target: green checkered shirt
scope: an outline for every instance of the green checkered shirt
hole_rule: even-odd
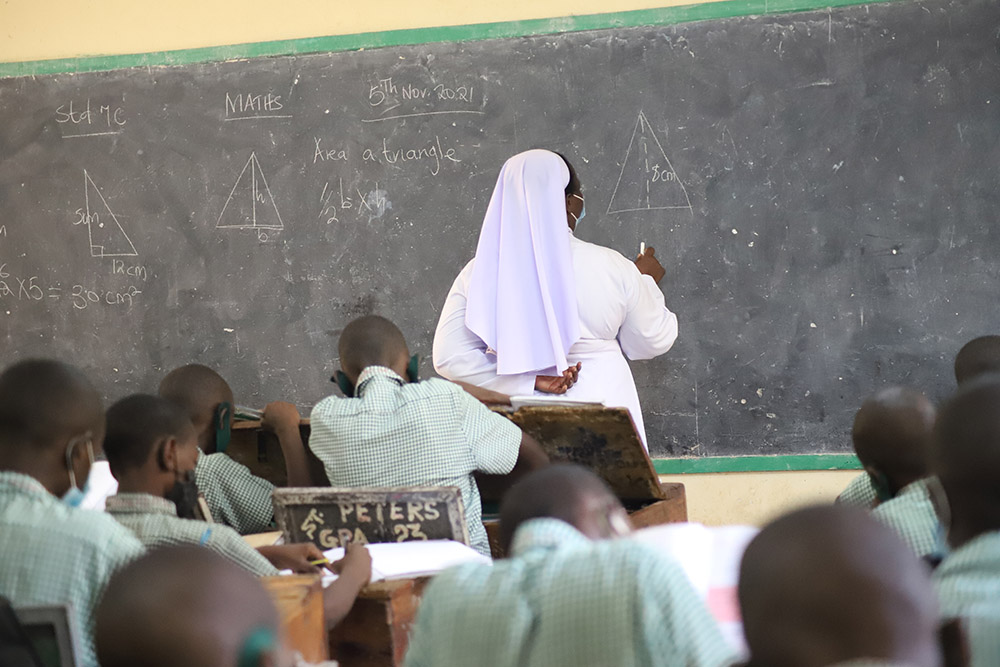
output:
[[[939,524],[931,499],[926,478],[912,483],[903,488],[890,500],[881,503],[872,510],[872,516],[896,531],[919,557],[937,555]]]
[[[982,534],[950,553],[939,566],[933,576],[937,588],[942,618],[962,618],[965,623],[972,656],[971,667],[995,667],[1000,664],[1000,530]]]
[[[837,498],[835,503],[859,507],[865,509],[871,509],[876,503],[878,498],[877,493],[871,482],[871,479],[868,473],[862,473],[854,478]]]
[[[488,473],[505,474],[511,471],[517,459],[522,434],[519,428],[507,419],[492,412],[457,385],[440,379],[430,379],[416,383],[406,383],[389,368],[372,366],[365,369],[359,378],[356,398],[329,397],[319,402],[312,411],[309,447],[323,463],[331,485],[337,487],[458,486],[462,494],[471,546],[484,555],[491,554],[482,521],[481,498],[472,473],[477,470]]]
[[[256,576],[270,576],[278,574],[278,570],[263,556],[253,548],[234,530],[227,526],[180,518],[176,514],[176,507],[172,501],[142,493],[120,493],[106,500],[106,511],[135,534],[146,547],[152,549],[165,546],[184,545],[203,545]]]
[[[206,454],[200,451],[195,470],[196,484],[204,496],[215,521],[232,527],[242,534],[265,532],[272,529],[273,513],[272,495],[275,485],[252,474],[247,467],[233,460],[224,453]]]
[[[511,556],[490,565],[470,564],[447,570],[434,578],[424,593],[404,665],[408,667],[466,667],[474,664],[495,667],[549,667],[594,665],[624,667],[712,667],[731,664],[733,656],[716,623],[678,565],[648,547],[625,539],[592,542],[570,525],[555,519],[537,519],[524,523],[515,534]]]
[[[59,604],[70,604],[80,633],[80,662],[85,667],[95,667],[97,662],[93,644],[93,612],[110,577],[115,570],[143,553],[143,547],[135,537],[103,512],[70,508],[50,493],[33,477],[13,472],[0,472],[0,594],[10,600],[14,607]]]

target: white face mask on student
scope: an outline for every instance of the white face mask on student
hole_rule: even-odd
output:
[[[83,485],[82,489],[78,487],[73,465],[73,454],[75,449],[81,442],[85,443],[90,465],[94,466],[95,460],[92,442],[92,434],[88,432],[82,436],[71,439],[67,446],[65,458],[70,483],[70,487],[60,500],[69,507],[78,508],[82,503],[89,489],[89,474]]]
[[[581,195],[575,194],[570,195],[579,199],[583,203],[580,215],[578,217],[571,212],[569,212],[574,218],[575,226],[579,226],[580,223],[585,216],[586,212],[585,199]]]

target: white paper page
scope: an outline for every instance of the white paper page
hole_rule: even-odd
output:
[[[366,545],[372,558],[372,582],[432,575],[452,566],[471,562],[475,563],[492,564],[492,560],[465,545],[451,540],[433,540],[392,543],[375,543]],[[344,548],[335,548],[324,552],[324,555],[331,563],[344,557]],[[324,586],[336,579],[336,575],[324,574]]]
[[[703,599],[707,598],[712,568],[712,535],[704,525],[696,523],[671,523],[646,528],[633,532],[630,539],[643,543],[672,558],[684,570],[696,591]]]

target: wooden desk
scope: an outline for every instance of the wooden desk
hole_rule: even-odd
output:
[[[604,480],[629,513],[630,519],[636,528],[687,520],[686,493],[682,483],[661,483],[650,459],[640,441],[631,417],[626,409],[594,406],[530,406],[515,410],[500,407],[493,410],[509,419],[537,440],[552,462],[572,462],[588,468]],[[504,492],[516,481],[515,475],[476,475],[483,503],[492,507],[495,513]],[[498,542],[498,527],[495,515],[483,517],[494,559],[504,557]]]
[[[396,667],[402,665],[408,644],[409,633],[415,620],[420,598],[429,578],[420,578],[382,582],[370,585],[362,591],[348,615],[329,635],[329,651],[332,659],[337,660],[341,667]]]
[[[266,577],[261,579],[278,609],[281,621],[281,633],[286,646],[299,652],[308,662],[319,662],[328,659],[328,647],[321,580],[319,576],[308,575]]]
[[[232,459],[248,467],[253,474],[269,481],[279,487],[287,486],[287,471],[283,453],[276,435],[261,428],[261,421],[240,421],[233,422],[232,437],[226,452]],[[311,430],[308,418],[300,421],[300,433],[305,446],[310,475],[315,486],[330,486],[323,465],[308,447],[308,441]]]

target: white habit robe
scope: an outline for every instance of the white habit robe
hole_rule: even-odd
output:
[[[570,245],[577,295],[581,336],[568,351],[568,364],[582,363],[578,381],[564,396],[568,399],[603,402],[606,406],[628,408],[644,445],[646,441],[641,409],[634,381],[626,359],[637,360],[651,359],[668,351],[678,336],[677,318],[665,305],[663,294],[651,277],[640,274],[635,264],[614,250],[579,240],[571,234]],[[559,375],[564,369],[550,369],[546,372],[497,376],[496,356],[465,324],[467,293],[474,259],[458,275],[444,304],[433,342],[433,361],[436,372],[447,379],[462,381],[510,395],[533,395],[536,375]]]

